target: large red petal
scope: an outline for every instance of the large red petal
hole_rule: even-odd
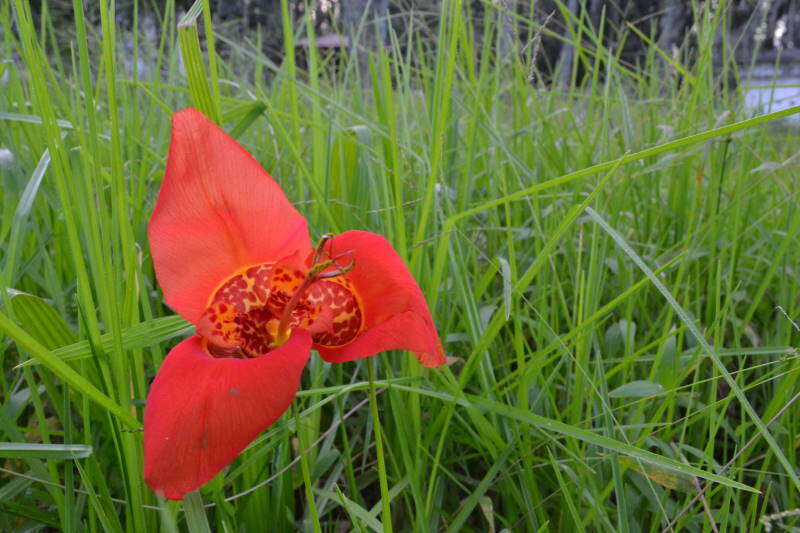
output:
[[[144,477],[151,489],[169,499],[180,499],[188,492],[198,488],[212,478],[235,458],[258,434],[277,420],[291,403],[299,386],[300,376],[310,354],[311,339],[308,333],[298,330],[284,345],[261,357],[250,359],[226,358],[212,358],[204,350],[199,335],[188,338],[176,346],[165,359],[150,389],[144,416]]]
[[[218,284],[244,266],[279,260],[297,250],[305,257],[311,250],[306,221],[288,200],[278,184],[245,149],[197,110],[190,108],[175,113],[166,171],[155,208],[148,227],[148,232],[156,273],[167,303],[187,320],[196,323],[205,309],[211,294]]]
[[[351,282],[361,300],[365,328],[353,342],[339,348],[314,345],[322,357],[328,362],[342,362],[369,356],[384,350],[400,349],[413,351],[424,366],[438,366],[445,363],[445,357],[440,340],[423,294],[401,258],[385,238],[377,234],[360,231],[349,231],[332,238],[333,254],[340,254],[350,250],[354,252],[355,266],[346,276]]]

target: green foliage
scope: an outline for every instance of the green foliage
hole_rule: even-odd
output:
[[[0,245],[2,360],[0,376],[0,531],[46,526],[71,531],[337,530],[343,522],[357,531],[599,531],[699,530],[756,529],[762,517],[800,507],[796,438],[800,429],[797,341],[800,240],[796,171],[798,130],[781,120],[799,108],[756,117],[740,103],[742,79],[731,53],[714,58],[715,34],[729,48],[727,3],[697,5],[695,40],[675,54],[661,49],[643,27],[625,29],[651,45],[646,61],[634,67],[619,60],[625,34],[613,50],[584,16],[568,21],[575,57],[568,87],[546,87],[533,73],[534,45],[516,55],[499,47],[507,22],[532,36],[548,31],[492,3],[476,40],[468,7],[457,1],[442,2],[438,35],[413,31],[372,56],[363,73],[356,53],[337,58],[294,45],[314,27],[308,20],[292,20],[284,1],[285,61],[275,65],[253,40],[230,39],[201,0],[179,22],[173,1],[148,22],[135,16],[132,32],[116,27],[114,3],[74,1],[73,48],[56,51],[47,8],[35,22],[25,0],[0,0],[0,147],[11,151],[13,163],[0,162]],[[426,294],[451,362],[442,369],[425,370],[407,353],[384,353],[370,360],[331,366],[313,355],[294,406],[220,475],[182,503],[160,501],[142,481],[142,411],[149,384],[170,347],[193,328],[163,304],[152,267],[145,228],[164,169],[171,110],[197,105],[236,137],[277,178],[318,235],[353,228],[384,233],[400,251]],[[783,525],[798,527],[797,518],[787,514]]]
[[[8,443],[4,442],[0,444],[0,458],[18,458],[16,459],[31,458],[60,459],[80,459],[88,457],[92,452],[91,446],[76,445],[42,444],[20,443]]]

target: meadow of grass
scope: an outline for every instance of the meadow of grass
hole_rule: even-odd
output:
[[[628,64],[579,18],[570,22],[576,52],[570,87],[546,86],[531,65],[540,27],[514,18],[531,41],[519,57],[500,52],[497,21],[509,16],[491,6],[478,42],[459,1],[443,2],[438,35],[391,34],[391,43],[362,73],[355,56],[334,69],[317,53],[295,59],[294,41],[313,27],[285,16],[285,59],[276,65],[261,52],[259,33],[237,40],[215,30],[202,2],[181,21],[169,1],[158,14],[155,37],[140,32],[137,10],[132,31],[116,28],[113,2],[93,3],[94,28],[80,15],[69,28],[58,27],[45,7],[35,21],[25,0],[1,0],[0,145],[2,152],[0,371],[0,530],[163,531],[341,531],[710,531],[797,528],[800,503],[797,328],[800,219],[796,173],[799,131],[775,120],[798,109],[758,117],[741,106],[742,79],[725,32],[726,3],[698,5],[692,45],[676,56],[652,47],[638,65]],[[313,354],[292,408],[220,475],[184,502],[160,502],[142,481],[142,412],[149,385],[168,349],[192,330],[161,301],[145,231],[164,168],[171,112],[190,105],[200,108],[253,153],[308,218],[313,236],[355,228],[385,234],[407,262],[425,293],[450,359],[447,367],[424,370],[410,354],[397,352],[346,364],[329,364]],[[90,8],[74,0],[78,14]]]

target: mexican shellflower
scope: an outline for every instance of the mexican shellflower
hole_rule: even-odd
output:
[[[412,350],[424,366],[440,366],[446,359],[423,294],[398,254],[383,236],[358,230],[323,237],[317,247],[312,246],[305,218],[294,208],[276,182],[244,148],[198,111],[191,108],[175,113],[166,170],[148,231],[155,272],[167,304],[196,327],[196,334],[175,346],[165,358],[151,387],[144,415],[144,477],[151,489],[169,499],[182,499],[185,493],[199,488],[229,464],[258,434],[277,420],[292,403],[312,347],[328,362],[344,362],[392,349]]]

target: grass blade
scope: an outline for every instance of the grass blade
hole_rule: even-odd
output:
[[[53,460],[68,459],[80,459],[85,458],[92,454],[92,446],[82,445],[48,444],[4,442],[0,444],[0,458],[9,459],[27,459],[32,458]]]
[[[201,495],[198,491],[192,491],[185,495],[183,501],[183,505],[186,517],[188,531],[191,533],[211,533],[211,531],[204,507]]]

